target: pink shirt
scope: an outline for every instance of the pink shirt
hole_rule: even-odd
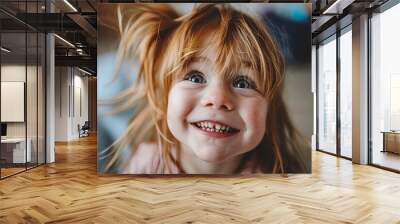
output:
[[[160,151],[155,144],[151,143],[143,143],[139,145],[137,150],[127,166],[123,173],[128,174],[182,174],[178,168],[175,164],[169,164],[170,170],[167,169],[163,171],[164,166],[162,163],[162,156]],[[244,168],[240,174],[252,174],[251,165],[252,165],[251,161],[246,163]],[[257,171],[256,173],[261,173],[261,171]]]

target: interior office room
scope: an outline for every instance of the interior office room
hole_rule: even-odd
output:
[[[137,175],[98,173],[98,145],[108,137],[99,133],[104,120],[98,120],[99,96],[112,89],[98,89],[99,70],[106,65],[98,64],[99,48],[99,10],[104,4],[133,3],[139,1],[95,0],[1,0],[0,5],[0,112],[1,133],[0,156],[0,223],[208,223],[400,223],[400,82],[400,67],[396,53],[400,51],[400,30],[397,24],[400,20],[400,2],[396,0],[335,0],[253,1],[248,2],[288,4],[282,10],[290,10],[290,3],[304,3],[310,6],[311,69],[306,86],[313,98],[312,112],[311,163],[311,173],[297,174],[209,175]],[[111,120],[117,130],[122,121]],[[301,102],[289,99],[293,103],[301,106]],[[301,118],[299,124],[307,121]]]

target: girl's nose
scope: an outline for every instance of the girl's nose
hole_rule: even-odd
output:
[[[211,107],[211,108],[219,110],[219,109],[223,110],[230,111],[234,109],[234,105],[233,101],[232,96],[228,88],[223,85],[223,83],[215,83],[208,85],[205,90],[207,92],[203,95],[203,99],[201,100],[201,104],[206,107]]]

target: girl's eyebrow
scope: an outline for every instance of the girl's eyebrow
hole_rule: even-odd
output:
[[[192,57],[190,60],[191,63],[200,62],[212,63],[211,62],[211,61],[208,57],[200,56],[194,56],[196,57]],[[245,67],[247,68],[251,68],[252,67],[252,63],[250,61],[246,60],[241,60],[241,64]]]
[[[252,67],[252,63],[249,61],[245,60],[241,60],[241,63],[246,67],[251,68]]]
[[[210,63],[211,61],[209,58],[201,56],[194,56],[196,57],[192,57],[190,60],[191,63],[198,62],[205,62]]]

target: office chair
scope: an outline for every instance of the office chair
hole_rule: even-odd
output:
[[[79,132],[79,138],[82,137],[86,137],[90,134],[88,133],[90,128],[89,121],[85,121],[84,125],[81,127],[79,127],[81,125],[78,125]]]

